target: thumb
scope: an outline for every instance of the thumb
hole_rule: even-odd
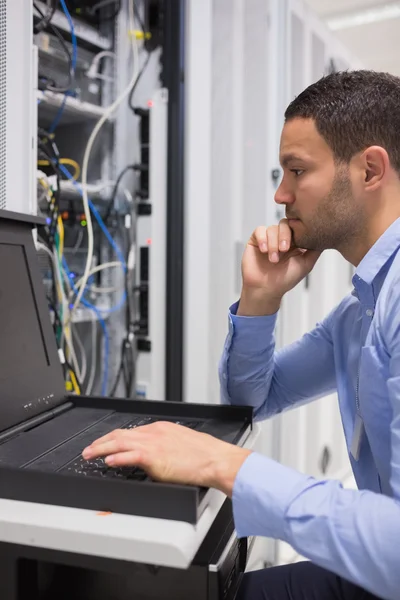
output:
[[[305,250],[303,253],[303,259],[307,268],[309,272],[313,269],[318,259],[322,253],[322,251],[310,250]]]

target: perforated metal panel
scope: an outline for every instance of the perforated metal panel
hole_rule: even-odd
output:
[[[6,51],[7,47],[6,19],[7,13],[7,0],[0,0],[0,209],[6,208],[6,126],[7,122],[6,105],[6,69],[7,55]]]

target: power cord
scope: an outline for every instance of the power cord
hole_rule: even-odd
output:
[[[126,334],[121,345],[121,354],[119,366],[115,380],[110,392],[111,397],[115,395],[122,375],[125,387],[125,396],[130,398],[134,392],[135,377],[136,369],[136,354],[137,350],[136,341],[136,328],[134,298],[135,290],[134,286],[135,250],[135,239],[132,214],[136,208],[131,203],[131,215],[127,214],[125,218],[125,224],[128,220],[129,227],[125,226],[127,241],[126,257],[127,269],[125,273],[126,307],[126,312],[125,316],[126,322]]]
[[[55,13],[58,4],[58,0],[48,0],[47,5],[48,11],[47,15],[44,15],[38,11],[41,15],[41,19],[34,27],[34,33],[39,33],[44,30],[48,27]],[[38,10],[36,6],[35,5],[35,9]]]
[[[99,20],[103,21],[115,20],[119,14],[121,10],[122,4],[121,0],[102,0],[91,7],[87,9],[88,14],[92,16],[96,15],[101,9],[105,8],[114,4],[116,5],[115,11],[110,15],[100,17]]]
[[[147,50],[147,56],[145,61],[139,73],[136,81],[130,93],[128,101],[129,108],[136,114],[135,107],[133,104],[133,97],[136,90],[139,82],[149,63],[151,53],[146,47],[146,40],[152,35],[145,31],[145,26],[142,20],[139,12],[135,3],[134,7],[134,11],[135,17],[139,23],[140,28],[141,28],[144,41],[144,46]]]
[[[135,172],[139,167],[135,164],[130,164],[125,167],[119,174],[115,183],[114,187],[112,191],[111,197],[103,217],[104,222],[107,223],[111,215],[117,195],[120,184],[123,178],[130,170]]]

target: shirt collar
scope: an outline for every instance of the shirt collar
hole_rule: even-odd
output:
[[[366,284],[371,285],[375,278],[400,246],[400,217],[389,226],[389,227],[376,242],[362,259],[357,268],[355,273],[356,277],[363,280]]]

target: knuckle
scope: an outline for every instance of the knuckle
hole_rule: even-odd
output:
[[[267,230],[268,235],[276,235],[278,231],[278,225],[271,225]]]
[[[122,451],[126,451],[131,449],[132,443],[131,441],[125,438],[121,438],[118,442],[118,450]]]
[[[276,226],[271,226],[268,230],[268,240],[271,245],[276,244],[278,239],[278,227]]]
[[[258,241],[265,239],[266,235],[266,231],[267,231],[266,227],[257,227],[257,228],[254,233],[255,236]]]

